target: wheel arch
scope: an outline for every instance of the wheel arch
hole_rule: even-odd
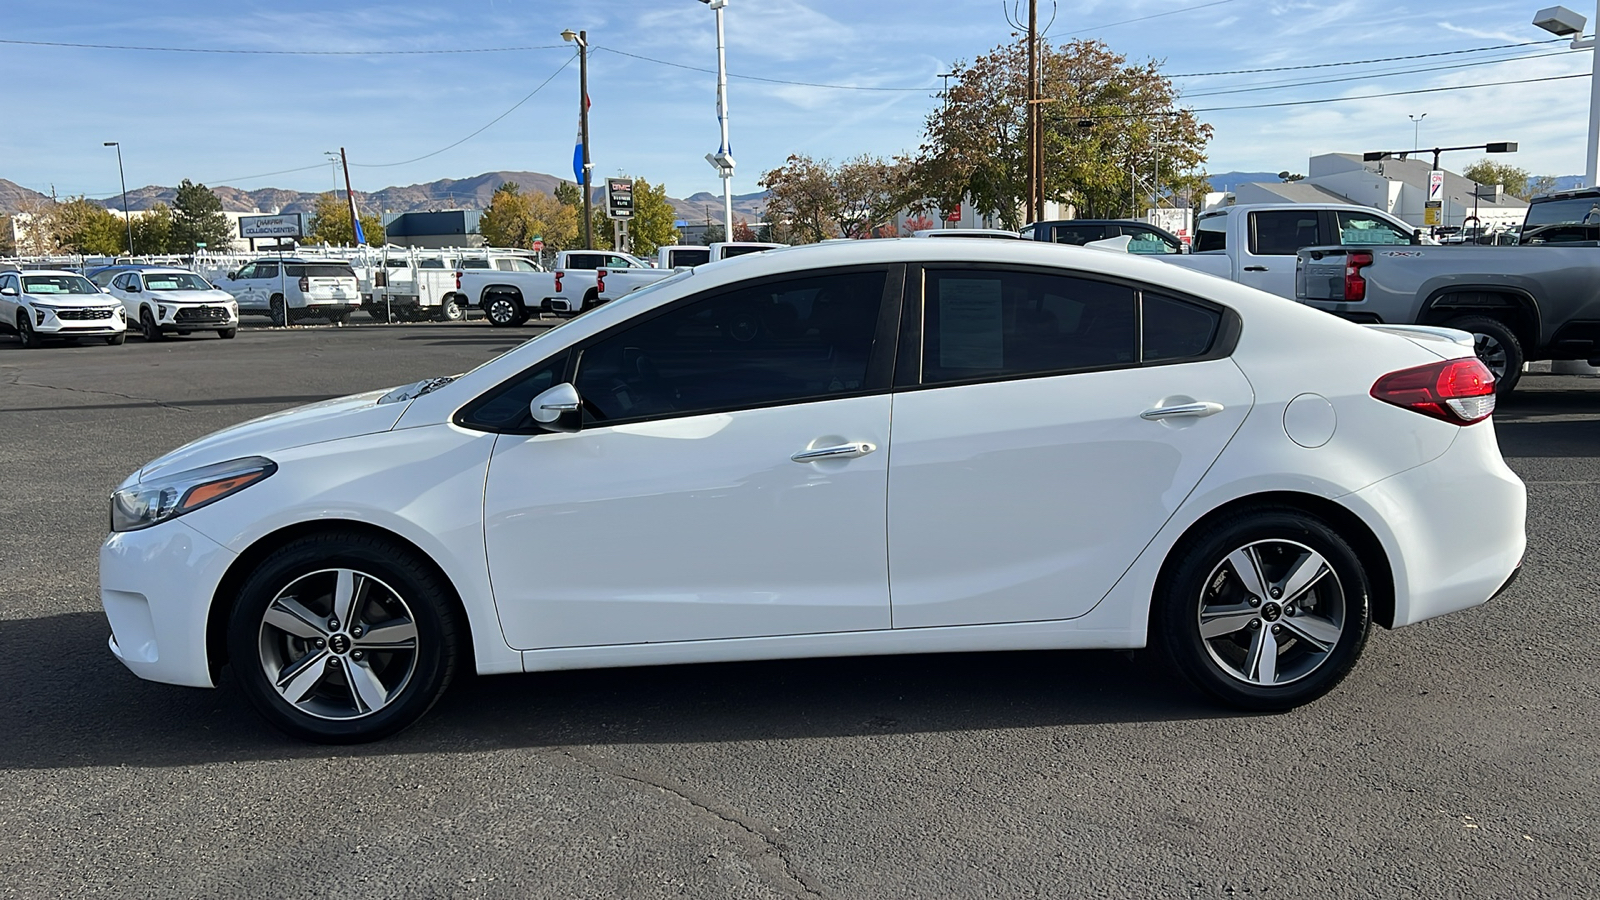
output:
[[[1537,302],[1531,293],[1519,287],[1504,285],[1454,285],[1435,289],[1424,302],[1418,325],[1441,325],[1451,320],[1465,316],[1480,316],[1500,321],[1513,331],[1529,359],[1541,346],[1542,322]]]
[[[1349,542],[1359,558],[1369,563],[1370,597],[1372,620],[1387,629],[1394,628],[1396,600],[1393,564],[1377,535],[1359,515],[1339,503],[1324,497],[1292,491],[1273,491],[1247,495],[1229,501],[1207,512],[1187,527],[1170,549],[1158,573],[1153,596],[1159,596],[1184,549],[1221,519],[1258,509],[1288,508],[1313,516],[1327,523]]]
[[[358,533],[395,543],[417,555],[445,587],[454,613],[462,627],[467,629],[467,640],[460,642],[466,671],[473,671],[477,665],[471,637],[472,621],[465,608],[459,589],[441,566],[416,543],[389,529],[366,522],[348,519],[320,519],[289,525],[260,537],[235,558],[218,584],[212,598],[206,626],[206,644],[208,664],[215,682],[222,665],[228,661],[227,639],[228,625],[241,588],[260,563],[281,546],[291,540],[320,533]]]
[[[525,305],[525,297],[520,287],[514,284],[494,283],[485,286],[480,293],[480,305],[487,303],[492,296],[500,294],[512,295],[519,304]]]

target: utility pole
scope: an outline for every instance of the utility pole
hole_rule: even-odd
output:
[[[560,35],[567,42],[576,42],[579,50],[580,64],[580,128],[582,183],[585,249],[593,250],[592,167],[589,142],[589,120],[588,115],[589,101],[587,93],[587,47],[586,30],[581,30],[575,34],[569,28]]]
[[[1040,157],[1040,134],[1039,121],[1041,117],[1038,87],[1039,68],[1037,34],[1037,0],[1029,0],[1027,35],[1027,52],[1028,82],[1026,97],[1027,119],[1026,123],[1028,166],[1026,183],[1025,222],[1038,221],[1038,197],[1042,196]]]
[[[119,178],[121,182],[122,189],[123,209],[127,234],[130,256],[136,252],[134,247],[133,236],[131,228],[131,216],[128,206],[125,178],[120,150],[120,142],[103,142],[104,146],[111,146],[116,148],[119,170]],[[52,184],[52,200],[55,200],[55,190]]]

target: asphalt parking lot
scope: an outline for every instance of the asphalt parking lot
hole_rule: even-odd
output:
[[[1529,375],[1496,417],[1503,452],[1530,487],[1529,557],[1521,580],[1494,604],[1396,632],[1375,631],[1356,673],[1329,697],[1290,714],[1248,717],[1209,706],[1142,653],[1017,653],[697,666],[467,678],[418,726],[378,745],[338,749],[294,743],[263,725],[229,681],[213,692],[139,682],[108,653],[94,567],[110,488],[147,459],[219,427],[305,402],[462,371],[536,332],[473,324],[245,329],[233,342],[202,335],[151,345],[22,348],[0,336],[0,896],[29,897],[1246,897],[1583,897],[1600,891],[1600,380]]]

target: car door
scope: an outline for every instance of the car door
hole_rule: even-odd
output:
[[[919,325],[921,342],[903,346],[896,378],[888,514],[893,623],[898,628],[1066,619],[1082,615],[1101,599],[1180,505],[1240,426],[1254,399],[1249,384],[1227,355],[1238,329],[1236,314],[1202,300],[1172,296],[1134,285],[1047,270],[976,268],[926,269]]]
[[[225,289],[234,296],[241,309],[255,309],[266,304],[263,297],[259,303],[254,289],[257,265],[252,263],[244,266],[236,273],[236,277],[228,278],[225,283]]]
[[[14,330],[20,303],[18,295],[20,291],[19,281],[14,274],[0,274],[0,322],[6,330]],[[4,293],[5,289],[10,289],[10,294]]]
[[[1250,211],[1248,223],[1248,239],[1238,250],[1239,282],[1287,298],[1294,298],[1294,281],[1297,253],[1303,247],[1332,243],[1324,227],[1324,219],[1319,210],[1288,208]]]
[[[809,273],[740,284],[676,302],[617,326],[578,349],[562,375],[547,366],[488,401],[526,417],[527,401],[547,386],[569,379],[583,398],[583,425],[575,434],[530,433],[513,428],[496,439],[485,487],[484,527],[491,582],[506,638],[513,648],[526,649],[887,629],[890,625],[885,523],[893,333],[898,320],[899,268],[872,267]]]

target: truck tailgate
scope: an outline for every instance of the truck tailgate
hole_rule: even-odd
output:
[[[1346,249],[1342,247],[1303,248],[1297,255],[1295,283],[1295,297],[1302,300],[1341,301],[1345,299]]]

